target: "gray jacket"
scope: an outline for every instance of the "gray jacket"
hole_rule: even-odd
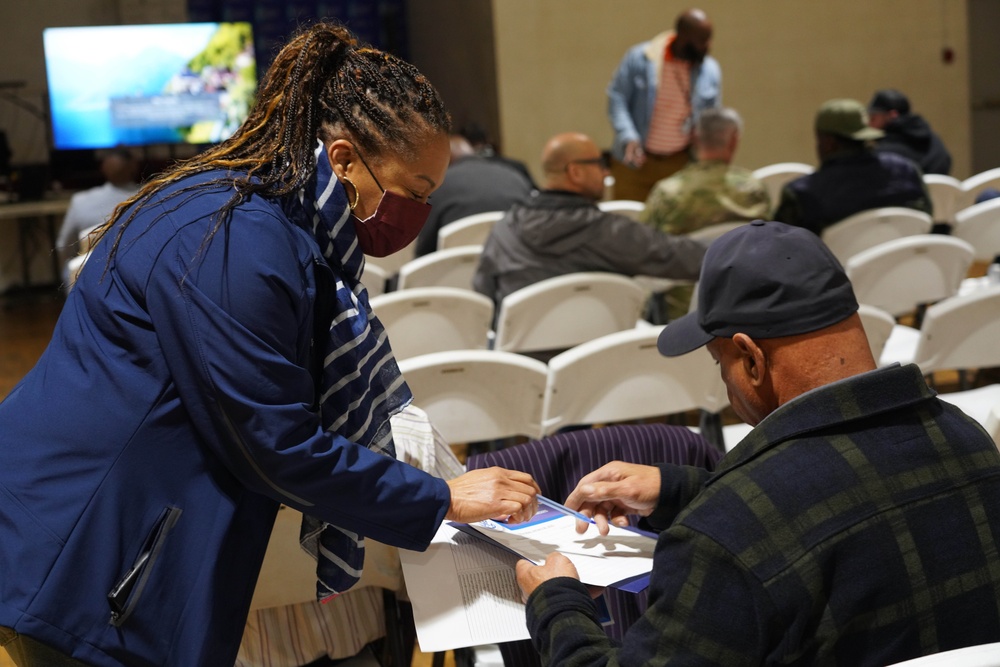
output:
[[[494,299],[497,304],[513,291],[548,278],[576,272],[603,271],[627,275],[641,275],[694,280],[698,278],[705,245],[683,236],[676,236],[658,231],[622,215],[603,212],[591,201],[575,193],[547,190],[533,195],[526,203],[514,205],[492,231],[485,245],[473,282],[476,290]]]

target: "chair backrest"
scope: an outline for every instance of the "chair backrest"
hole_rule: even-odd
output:
[[[883,207],[860,212],[831,225],[823,230],[821,238],[843,265],[853,255],[884,242],[912,235],[930,233],[933,223],[931,216],[920,211],[901,207]]]
[[[441,286],[472,290],[472,281],[482,250],[482,246],[462,246],[434,252],[412,260],[399,268],[397,289],[401,290],[416,287],[424,287]]]
[[[984,190],[989,188],[1000,189],[1000,167],[981,172],[970,177],[962,181],[962,194],[958,205],[959,210],[973,205],[977,196]]]
[[[656,350],[656,340],[663,326],[638,328],[611,334],[579,345],[550,359],[548,384],[545,397],[543,433],[550,434],[566,426],[621,422],[700,409],[716,414],[728,404],[727,393],[716,365],[707,350],[701,348],[681,357],[665,358]]]
[[[986,420],[984,426],[985,429],[1000,450],[1000,404],[997,404],[992,407]]]
[[[929,307],[924,316],[913,360],[925,375],[940,370],[1000,367],[1000,321],[1000,285],[985,288],[964,296],[953,297]]]
[[[991,643],[946,651],[890,665],[887,667],[995,667],[1000,664],[1000,643]]]
[[[960,199],[963,191],[961,181],[951,176],[939,174],[924,174],[923,179],[926,186],[932,203],[933,215],[934,220],[947,223],[953,222],[955,213],[958,209]]]
[[[461,350],[424,355],[400,361],[399,367],[414,396],[414,400],[428,415],[441,434],[450,444],[476,442],[508,438],[520,435],[532,438],[540,437],[543,399],[548,370],[544,363],[518,354],[484,350]]]
[[[387,276],[391,277],[396,275],[401,266],[414,259],[416,246],[417,241],[413,241],[409,245],[393,254],[383,257],[376,257],[366,256],[366,266],[373,264],[384,270]]]
[[[368,291],[369,299],[385,293],[389,276],[383,268],[374,263],[368,262],[366,257],[366,263],[361,278],[361,282]]]
[[[894,317],[884,310],[868,304],[860,303],[858,312],[868,340],[874,360],[877,362],[880,358],[887,342],[896,324]]]
[[[438,231],[437,244],[437,250],[466,246],[480,246],[484,245],[495,223],[504,217],[505,211],[491,211],[470,215],[453,221],[445,225]]]
[[[634,200],[607,200],[598,202],[598,206],[602,211],[615,213],[626,216],[637,221],[640,214],[645,208],[645,202]]]
[[[760,167],[752,172],[754,177],[761,181],[767,191],[772,203],[772,208],[776,208],[779,202],[781,191],[785,184],[802,176],[814,172],[814,167],[805,163],[793,162],[782,162]]]
[[[967,242],[944,235],[924,234],[889,241],[855,254],[846,263],[845,270],[853,286],[858,302],[878,307],[897,317],[914,311],[918,305],[933,303],[957,294],[962,281],[966,276],[973,260],[973,249]]]
[[[955,223],[952,229],[952,235],[970,243],[974,249],[976,262],[991,262],[1000,252],[1000,198],[995,198],[963,209],[954,215]]]
[[[647,297],[646,291],[631,279],[617,274],[597,272],[581,272],[550,278],[517,290],[503,299],[499,307],[494,345],[495,349],[514,352],[529,352],[566,349],[607,334],[635,327]]]
[[[690,238],[710,243],[724,234],[749,223],[746,221],[735,221],[731,222],[725,222],[707,226],[693,231],[686,235]]]
[[[488,335],[492,325],[494,305],[491,299],[472,291],[446,287],[429,287],[401,290],[370,299],[372,309],[385,328],[393,351],[398,360],[435,352],[466,349],[487,349]]]

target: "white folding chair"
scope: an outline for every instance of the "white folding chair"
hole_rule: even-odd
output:
[[[409,245],[393,254],[383,257],[374,258],[366,255],[366,266],[371,265],[375,265],[382,269],[390,279],[397,274],[401,266],[414,259],[415,255],[416,241],[412,241]]]
[[[362,271],[361,282],[368,291],[369,299],[385,293],[389,276],[383,268],[366,260],[365,267]]]
[[[1000,450],[1000,401],[997,401],[991,408],[984,427],[987,432]]]
[[[789,182],[814,171],[814,167],[805,163],[793,162],[782,162],[761,167],[753,171],[753,176],[761,182],[767,191],[772,203],[772,209],[776,208],[779,202],[782,188]]]
[[[433,252],[412,260],[399,268],[397,290],[421,287],[441,286],[472,290],[472,281],[482,250],[482,246],[461,246]]]
[[[445,225],[438,231],[437,244],[437,250],[466,246],[480,246],[484,245],[494,225],[505,215],[505,211],[491,211],[471,215],[453,221]]]
[[[896,663],[887,667],[997,667],[1000,663],[1000,642],[950,650],[918,658]]]
[[[1000,286],[993,286],[962,296],[951,297],[928,308],[911,352],[888,346],[880,364],[892,361],[916,363],[924,375],[931,375],[937,371],[991,368],[1000,366],[1000,305]],[[985,424],[992,407],[1000,402],[1000,385],[995,385],[940,395],[941,399],[956,404],[981,424]],[[892,358],[886,358],[890,351],[894,352]]]
[[[858,313],[865,331],[874,360],[878,361],[895,326],[896,322],[892,315],[877,307],[863,303],[860,303]]]
[[[747,224],[747,221],[735,221],[731,222],[725,222],[707,226],[693,231],[686,235],[690,238],[709,243],[726,233]]]
[[[955,214],[951,235],[969,242],[974,249],[976,262],[991,262],[1000,252],[1000,198],[995,198],[963,209]]]
[[[1000,167],[981,172],[970,177],[962,181],[962,193],[958,205],[959,210],[974,205],[976,197],[984,190],[991,188],[1000,190]]]
[[[621,422],[700,409],[713,414],[720,412],[728,403],[726,391],[717,367],[707,350],[701,349],[679,357],[667,358],[658,353],[655,341],[664,327],[658,326],[618,332],[581,344],[550,359],[548,366],[548,383],[545,394],[543,432],[548,435],[566,426]]]
[[[638,220],[640,213],[645,209],[645,203],[641,201],[631,200],[607,200],[598,202],[598,206],[602,211],[620,214],[628,217],[634,220]]]
[[[931,216],[920,211],[901,207],[885,207],[862,211],[831,225],[823,230],[821,238],[843,265],[853,255],[884,242],[913,235],[930,233],[933,223]]]
[[[473,291],[447,287],[410,288],[371,298],[372,309],[385,328],[393,351],[398,360],[435,352],[466,349],[486,349],[492,324],[494,307],[492,300]]]
[[[963,191],[961,181],[951,176],[939,174],[924,174],[923,180],[927,188],[931,200],[934,220],[945,223],[952,223]]]
[[[505,297],[500,304],[496,327],[495,349],[512,352],[535,352],[566,349],[607,334],[635,327],[647,297],[646,291],[631,279],[617,274],[597,272],[580,272],[552,278],[519,289]]]
[[[944,235],[922,234],[888,241],[853,255],[846,261],[845,270],[859,302],[881,308],[896,317],[915,311],[921,305],[933,303],[957,294],[962,281],[966,276],[973,260],[973,249],[967,242]]]
[[[547,377],[547,368],[544,363],[519,354],[479,350],[461,350],[424,355],[400,361],[399,367],[414,396],[414,402],[427,412],[432,422],[449,443],[469,443],[517,437],[540,438],[543,400]]]

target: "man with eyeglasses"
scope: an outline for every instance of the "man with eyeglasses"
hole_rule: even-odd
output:
[[[485,245],[473,282],[473,288],[499,302],[512,292],[545,279],[576,272],[603,271],[627,275],[646,275],[678,279],[697,279],[705,246],[700,242],[658,231],[623,215],[600,210],[597,204],[604,194],[604,180],[608,173],[607,161],[591,138],[581,133],[563,133],[550,138],[542,152],[543,189],[521,204],[515,204],[493,229]]]

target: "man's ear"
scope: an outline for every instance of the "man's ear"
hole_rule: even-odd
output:
[[[767,372],[767,360],[765,352],[754,340],[745,334],[737,333],[731,338],[739,353],[742,366],[751,384],[756,387],[760,387],[765,383]]]
[[[345,176],[349,165],[355,160],[355,153],[353,145],[345,139],[337,139],[329,143],[325,144],[325,149],[334,172],[339,178]]]

